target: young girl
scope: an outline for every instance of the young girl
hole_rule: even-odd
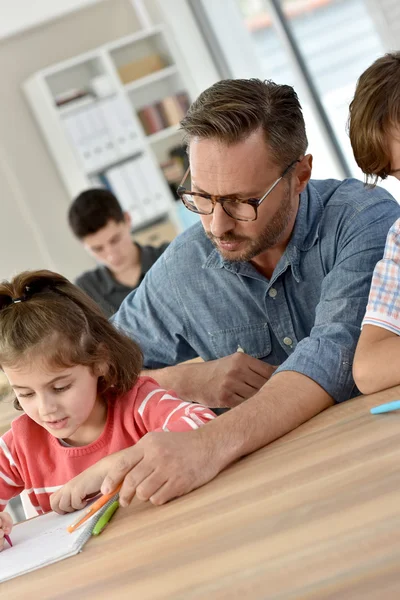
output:
[[[379,178],[385,179],[389,174],[400,180],[400,52],[394,52],[377,59],[359,78],[354,98],[350,106],[349,129],[351,142],[356,161],[367,177],[377,184]],[[353,364],[353,374],[356,383],[361,392],[368,394],[400,384],[400,372],[398,367],[400,359],[400,219],[398,219],[389,230],[383,258],[375,267],[367,309]]]
[[[95,303],[84,293],[62,276],[48,271],[23,272],[0,286],[0,363],[15,393],[15,406],[25,413],[13,421],[11,428],[0,440],[0,511],[11,498],[26,490],[33,505],[40,514],[55,508],[59,513],[84,508],[86,496],[98,491],[110,465],[119,451],[133,445],[149,431],[185,431],[197,428],[215,417],[209,408],[179,400],[173,393],[160,389],[152,378],[139,377],[143,357],[138,346],[109,323]],[[4,536],[11,531],[11,517],[4,512],[0,512],[0,550],[4,545]]]

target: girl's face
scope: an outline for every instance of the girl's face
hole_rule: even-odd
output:
[[[89,367],[78,365],[69,368],[57,370],[51,369],[40,363],[34,362],[27,365],[21,365],[17,367],[4,367],[4,371],[25,413],[33,420],[54,436],[76,446],[86,445],[96,440],[102,432],[106,421],[107,413],[106,403],[98,396],[97,391],[98,378]]]
[[[391,164],[392,169],[390,174],[400,180],[400,127],[394,127],[390,130],[388,139]]]

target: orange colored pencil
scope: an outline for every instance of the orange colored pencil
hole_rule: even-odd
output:
[[[99,510],[116,494],[120,491],[123,482],[121,482],[113,491],[108,494],[102,496],[90,506],[85,514],[81,516],[69,526],[68,526],[67,530],[70,534],[73,532],[85,522]]]

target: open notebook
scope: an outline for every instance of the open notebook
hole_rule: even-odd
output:
[[[14,547],[9,547],[6,542],[4,550],[0,554],[0,583],[29,572],[77,554],[82,548],[91,535],[94,525],[107,508],[114,502],[117,496],[115,496],[73,533],[67,532],[67,527],[78,518],[80,513],[84,513],[88,508],[64,515],[59,515],[52,512],[36,518],[22,522],[14,527],[10,536]]]

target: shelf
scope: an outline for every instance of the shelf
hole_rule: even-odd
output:
[[[147,140],[151,143],[155,143],[159,141],[163,140],[179,132],[179,128],[180,126],[181,125],[177,124],[161,130],[153,134],[147,136]]]
[[[161,80],[172,76],[178,73],[178,70],[176,66],[172,65],[173,66],[166,67],[160,70],[150,74],[137,80],[132,81],[124,86],[129,93],[142,88],[145,86],[150,85]]]
[[[118,166],[135,159],[144,152],[139,145],[137,151],[133,152],[126,156],[121,157],[111,162],[106,163],[103,165],[96,168],[87,170],[86,173],[87,177],[91,177],[94,176],[99,175],[112,168]]]
[[[56,109],[59,115],[62,117],[69,115],[72,113],[79,112],[84,109],[88,107],[101,104],[102,102],[110,99],[111,98],[116,97],[116,93],[113,93],[106,96],[99,98],[100,97],[91,96],[83,97],[59,107],[55,106]]]
[[[103,185],[105,176],[123,205],[128,207],[141,229],[154,225],[154,219],[167,216],[177,222],[175,197],[165,179],[160,164],[167,161],[173,148],[181,144],[182,135],[177,124],[162,129],[152,134],[146,135],[139,118],[140,111],[146,107],[158,104],[181,93],[189,93],[184,71],[180,67],[181,58],[170,42],[163,26],[156,26],[102,46],[36,73],[24,85],[25,92],[62,178],[71,198],[75,198],[81,191],[95,185]],[[127,83],[122,85],[118,70],[153,55],[161,56],[162,62],[154,62],[145,70],[127,70],[123,78]],[[59,107],[55,106],[55,98],[72,89],[88,91],[88,95]],[[109,85],[104,91],[108,96],[95,95],[96,86],[91,87],[92,80],[99,76],[107,77]],[[175,114],[170,110],[169,119],[155,120],[148,132],[178,120],[180,113]],[[146,223],[139,219],[136,203],[133,199],[144,206],[142,218],[146,217]],[[150,203],[146,190],[149,183],[154,194]],[[136,73],[145,75],[133,81],[128,81]],[[149,73],[150,68],[159,69]]]

